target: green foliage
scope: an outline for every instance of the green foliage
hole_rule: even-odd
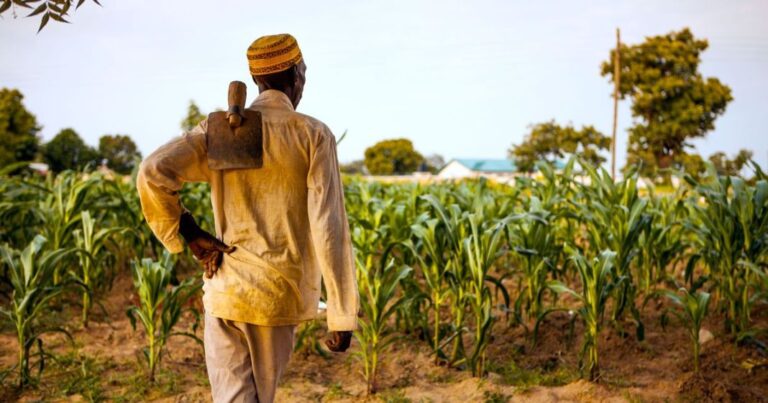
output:
[[[622,45],[620,49],[620,94],[622,98],[630,97],[632,101],[631,112],[636,121],[630,130],[627,167],[640,166],[642,175],[652,177],[657,175],[659,169],[681,166],[689,140],[702,137],[713,129],[716,118],[725,112],[727,104],[732,100],[731,89],[715,78],[704,78],[699,71],[700,55],[709,46],[706,40],[696,39],[687,27],[680,31],[646,38],[645,42],[635,45]],[[614,50],[607,61],[601,65],[601,74],[614,80]]]
[[[96,229],[96,221],[91,215],[89,211],[84,211],[81,215],[82,228],[75,231],[76,244],[79,255],[79,265],[70,270],[70,274],[76,279],[82,287],[82,323],[84,327],[88,327],[89,313],[93,305],[93,295],[98,287],[104,287],[105,271],[105,266],[114,259],[114,255],[109,254],[106,248],[112,234],[123,229],[116,227]]]
[[[578,250],[566,245],[565,249],[578,272],[581,284],[581,292],[577,292],[560,281],[554,280],[549,282],[548,287],[559,294],[567,294],[579,301],[579,307],[575,312],[584,322],[585,329],[583,345],[580,353],[579,366],[583,378],[587,374],[589,381],[598,381],[600,376],[598,353],[598,342],[607,303],[613,294],[613,290],[618,288],[629,279],[623,276],[617,277],[613,272],[616,253],[611,251],[605,251],[591,260],[587,260]],[[544,312],[537,321],[536,328],[538,329],[539,322],[549,313],[560,310],[567,310],[562,308],[555,308]]]
[[[509,157],[514,160],[517,170],[523,172],[533,172],[535,165],[538,161],[546,161],[553,163],[569,155],[578,155],[596,166],[606,160],[598,153],[609,148],[611,140],[592,126],[584,126],[578,130],[571,125],[561,126],[552,120],[547,122],[532,125],[529,132],[522,143],[514,146],[509,151]]]
[[[22,102],[23,96],[19,90],[4,88],[0,90],[0,145],[0,168],[15,162],[32,161],[36,155],[39,145],[39,139],[37,135],[41,129],[37,122],[36,117],[26,109]],[[9,3],[9,0],[4,0]]]
[[[372,175],[397,175],[408,174],[418,170],[425,161],[423,156],[415,150],[411,141],[407,139],[394,139],[390,140],[383,140],[366,149],[364,162],[365,166]]]
[[[42,151],[43,160],[49,165],[50,170],[57,173],[66,170],[81,170],[88,166],[92,168],[97,166],[100,162],[100,158],[97,151],[86,144],[74,130],[68,128],[60,131],[56,136],[43,146]]]
[[[142,157],[136,145],[130,137],[126,135],[104,135],[99,140],[98,150],[100,157],[106,161],[106,165],[115,172],[122,174],[129,174],[135,169]]]
[[[750,330],[750,313],[755,302],[753,298],[754,288],[759,272],[765,272],[765,260],[768,253],[768,179],[758,179],[753,187],[740,178],[728,176],[718,176],[715,167],[709,164],[707,177],[699,181],[690,176],[685,177],[688,184],[694,188],[696,198],[688,203],[692,220],[686,223],[686,227],[695,234],[693,246],[698,253],[692,259],[702,258],[708,270],[707,274],[714,283],[722,309],[726,315],[726,328],[735,337]],[[686,273],[688,280],[692,278],[692,267]],[[759,271],[754,267],[763,267]],[[698,202],[698,198],[702,199],[703,203]]]
[[[63,23],[69,23],[67,18],[73,4],[77,10],[86,0],[3,0],[0,4],[0,16],[11,10],[15,19],[16,15],[16,9],[26,8],[32,10],[26,17],[32,17],[40,15],[40,24],[37,32],[39,33],[47,24],[51,20]],[[99,0],[91,0],[96,4],[100,6]]]
[[[45,367],[45,358],[50,355],[44,351],[41,335],[48,332],[62,332],[71,339],[71,335],[62,329],[47,325],[50,321],[49,303],[68,288],[64,283],[54,284],[54,272],[58,264],[72,250],[58,249],[52,250],[44,248],[48,240],[38,235],[21,252],[6,245],[0,246],[0,253],[4,264],[8,269],[12,290],[9,310],[1,309],[0,313],[8,317],[15,327],[18,345],[18,358],[16,366],[19,372],[19,386],[23,387],[32,381],[31,366],[31,350],[37,346],[38,377]]]
[[[737,154],[734,159],[728,159],[727,155],[723,152],[718,152],[713,154],[709,157],[709,161],[713,164],[718,174],[722,176],[739,176],[741,171],[753,156],[752,152],[743,148]]]
[[[699,337],[703,321],[707,314],[710,300],[710,294],[702,291],[692,292],[684,288],[680,288],[677,294],[668,290],[664,292],[664,295],[675,304],[681,307],[681,312],[676,311],[672,311],[685,325],[689,333],[692,343],[692,348],[694,360],[694,372],[699,373],[700,340]]]
[[[208,117],[204,114],[203,114],[197,105],[193,100],[190,100],[187,110],[187,114],[181,122],[181,126],[182,130],[186,131],[190,131],[195,128],[198,124]]]
[[[189,278],[174,288],[170,286],[174,265],[172,256],[166,252],[162,260],[158,262],[148,258],[143,259],[139,262],[134,262],[134,285],[139,297],[139,306],[131,306],[126,313],[135,329],[137,317],[144,328],[147,339],[147,347],[144,351],[144,355],[147,361],[149,380],[153,382],[155,378],[155,372],[161,360],[164,347],[170,337],[176,335],[191,337],[202,344],[194,333],[182,332],[174,332],[173,329],[180,319],[188,301],[196,296],[202,285],[198,278]],[[192,312],[199,317],[197,311]]]

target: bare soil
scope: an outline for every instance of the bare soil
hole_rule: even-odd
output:
[[[646,329],[644,342],[637,342],[631,325],[626,323],[627,337],[610,328],[604,329],[600,343],[601,378],[597,384],[578,379],[578,358],[581,326],[577,322],[571,338],[568,313],[553,314],[541,327],[537,345],[532,345],[522,326],[510,327],[502,320],[495,324],[494,338],[488,352],[489,375],[482,379],[473,378],[468,372],[435,365],[425,342],[403,335],[384,356],[376,395],[367,398],[365,382],[360,374],[361,366],[353,354],[359,349],[355,340],[349,353],[331,355],[327,359],[315,353],[295,353],[276,396],[278,402],[356,402],[360,401],[417,402],[589,402],[662,401],[705,402],[768,402],[768,357],[756,344],[738,346],[723,333],[723,317],[711,312],[705,327],[714,334],[714,339],[704,344],[701,359],[701,374],[693,375],[690,340],[684,328],[674,321],[662,329],[659,319],[665,307],[652,301],[643,313]],[[71,329],[75,340],[74,347],[63,335],[53,334],[44,336],[44,346],[58,358],[48,359],[40,383],[21,392],[15,386],[15,374],[8,375],[0,387],[0,401],[79,401],[86,400],[197,402],[210,402],[202,347],[190,338],[176,337],[170,340],[155,383],[147,381],[142,352],[145,340],[141,326],[133,331],[125,311],[135,300],[131,278],[124,276],[117,279],[112,291],[102,298],[105,313],[96,308],[89,328],[79,326],[79,306],[65,302],[49,320]],[[12,329],[4,328],[0,330],[0,368],[10,368],[16,360],[17,344]],[[753,318],[758,327],[768,328],[768,310],[760,306]],[[194,317],[188,314],[179,326],[190,331]],[[197,329],[197,335],[202,337],[202,329]]]

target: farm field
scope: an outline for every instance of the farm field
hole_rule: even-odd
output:
[[[762,401],[768,394],[768,360],[765,330],[768,326],[768,179],[756,165],[753,180],[719,176],[712,170],[699,178],[686,177],[672,192],[639,191],[635,175],[614,183],[606,172],[571,160],[561,172],[542,164],[539,179],[520,178],[514,188],[481,180],[421,185],[376,183],[345,177],[345,197],[357,265],[361,304],[360,327],[349,353],[332,355],[321,346],[325,333],[323,318],[299,326],[295,351],[279,391],[277,401]],[[144,223],[131,177],[67,172],[54,176],[3,175],[0,181],[0,241],[2,245],[0,351],[1,401],[23,400],[210,401],[201,344],[200,272],[190,254],[167,256]],[[206,185],[188,185],[181,196],[184,204],[207,229],[213,228]]]

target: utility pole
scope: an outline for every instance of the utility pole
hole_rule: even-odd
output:
[[[616,147],[617,125],[618,106],[620,82],[620,71],[621,73],[620,64],[620,29],[616,28],[616,47],[614,55],[614,92],[613,96],[614,100],[613,126],[611,148],[611,177],[615,180],[616,176],[616,172],[615,168],[616,164]]]

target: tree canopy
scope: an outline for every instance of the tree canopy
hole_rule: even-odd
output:
[[[632,101],[631,112],[636,121],[629,131],[627,167],[639,165],[644,176],[656,176],[659,168],[682,167],[690,139],[703,137],[713,129],[716,118],[725,112],[727,104],[732,100],[731,89],[716,78],[704,78],[698,70],[701,60],[700,55],[708,46],[708,41],[695,38],[689,28],[680,31],[646,38],[645,42],[635,45],[621,45],[619,52],[620,62],[620,81],[619,92],[622,99],[630,97]],[[601,74],[614,80],[614,49],[608,60],[602,63]]]
[[[542,160],[553,162],[558,159],[562,159],[568,154],[577,154],[594,164],[599,164],[605,161],[598,151],[606,149],[610,146],[610,138],[604,135],[592,126],[584,126],[577,130],[571,125],[561,126],[553,120],[532,125],[529,132],[522,143],[513,146],[509,151],[509,157],[514,160],[518,171],[525,172],[533,172],[536,162]]]
[[[100,159],[97,151],[83,142],[81,137],[72,128],[67,128],[62,130],[52,139],[42,147],[42,152],[43,160],[49,165],[49,169],[54,172],[60,172],[66,170],[76,170],[84,168],[87,164],[98,165]]]
[[[190,100],[189,105],[187,110],[187,114],[181,122],[181,128],[185,131],[189,131],[193,129],[202,121],[208,117],[201,112],[199,108],[193,100]]]
[[[131,172],[137,164],[137,160],[141,160],[141,155],[136,145],[130,137],[126,135],[104,135],[99,140],[98,152],[101,158],[105,160],[108,167],[114,171],[123,174],[127,174]]]
[[[419,169],[425,161],[424,157],[414,149],[412,142],[409,139],[397,139],[383,140],[370,147],[365,150],[365,156],[364,160],[365,166],[372,175],[398,175],[411,173]]]
[[[9,10],[15,19],[17,9],[23,9],[32,10],[26,17],[40,16],[40,24],[38,29],[38,33],[45,27],[50,20],[68,24],[67,18],[73,4],[77,10],[86,0],[0,0],[0,16],[6,15]],[[92,2],[100,6],[99,0],[92,0]]]
[[[22,102],[23,96],[19,90],[3,88],[0,92],[0,145],[0,167],[16,162],[31,161],[35,158],[39,145],[39,139],[37,135],[40,130],[35,116],[26,109]]]

